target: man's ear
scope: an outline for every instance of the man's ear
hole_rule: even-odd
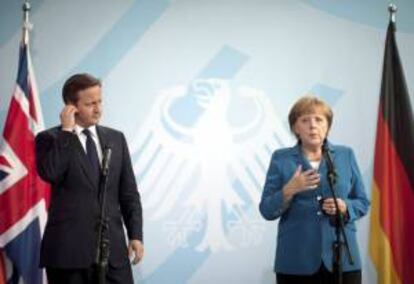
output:
[[[69,102],[65,103],[65,106],[74,106],[76,109],[75,115],[77,115],[78,114],[77,103],[72,102]]]

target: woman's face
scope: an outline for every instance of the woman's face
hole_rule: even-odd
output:
[[[327,135],[329,129],[328,122],[324,114],[316,109],[314,112],[307,114],[301,115],[296,121],[293,127],[294,133],[298,136],[301,141],[303,146],[311,148],[321,147]]]

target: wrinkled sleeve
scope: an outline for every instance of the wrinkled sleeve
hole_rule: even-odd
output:
[[[143,227],[142,210],[141,201],[132,166],[130,155],[126,141],[125,137],[122,134],[122,147],[123,151],[122,160],[122,169],[120,183],[119,195],[120,207],[127,230],[129,240],[138,240],[143,241],[143,236],[142,225]]]
[[[272,156],[269,168],[268,169],[265,182],[264,187],[259,206],[260,214],[267,220],[274,220],[281,216],[283,212],[287,209],[288,205],[284,202],[283,193],[282,188],[283,190],[284,183],[283,185],[282,173],[278,164],[279,155],[275,152]]]
[[[38,174],[46,181],[50,183],[59,183],[64,177],[67,170],[72,153],[72,149],[71,145],[78,139],[75,134],[64,131],[57,131],[56,133],[46,132],[48,131],[37,134],[35,141],[36,149],[36,163]]]
[[[370,205],[370,201],[368,200],[360,171],[355,158],[354,152],[350,148],[349,153],[350,166],[352,171],[351,184],[351,190],[346,200],[345,201],[347,205],[348,217],[347,221],[351,222],[360,218],[367,214]]]

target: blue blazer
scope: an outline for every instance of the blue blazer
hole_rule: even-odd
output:
[[[291,178],[298,166],[301,165],[304,172],[312,167],[302,153],[300,144],[293,147],[278,150],[273,153],[267,175],[259,207],[262,216],[268,220],[274,220],[280,218],[278,229],[276,255],[274,271],[278,273],[301,275],[309,275],[315,273],[320,267],[322,263],[332,272],[332,243],[336,239],[335,228],[329,223],[330,217],[323,214],[318,199],[332,197],[329,190],[326,161],[322,159],[319,168],[319,172],[321,176],[321,182],[317,189],[296,194],[288,204],[284,204],[282,189]],[[337,174],[337,179],[334,187],[337,197],[342,199],[347,203],[348,217],[346,223],[345,230],[354,262],[353,266],[349,264],[345,251],[343,251],[342,262],[344,271],[361,270],[361,262],[357,242],[355,221],[367,213],[370,203],[366,195],[360,172],[353,152],[350,148],[343,146],[336,146],[327,142],[332,155]]]

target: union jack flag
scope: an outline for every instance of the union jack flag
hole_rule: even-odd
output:
[[[0,283],[27,283],[32,284],[45,283],[44,273],[39,267],[39,260],[40,242],[46,220],[46,210],[49,198],[49,185],[40,179],[36,170],[34,137],[43,127],[43,120],[29,51],[28,40],[23,40],[20,49],[18,72],[16,84],[5,123],[0,146]]]

